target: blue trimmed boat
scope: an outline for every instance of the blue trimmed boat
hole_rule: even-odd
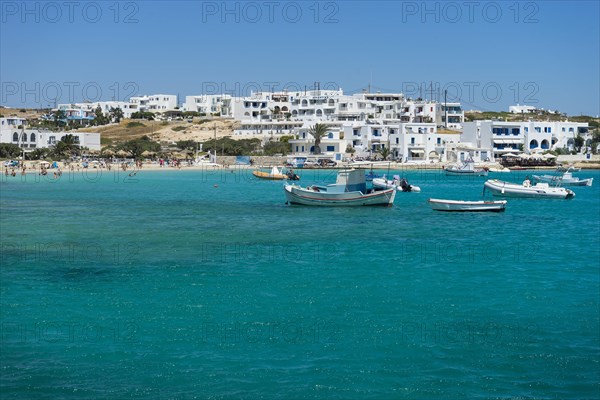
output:
[[[353,169],[349,170],[339,170],[336,180],[336,183],[325,186],[321,186],[315,185],[304,188],[295,184],[288,184],[284,185],[284,190],[288,203],[293,204],[316,206],[392,206],[394,201],[396,192],[395,188],[383,190],[368,190],[366,184],[365,175],[363,171]]]

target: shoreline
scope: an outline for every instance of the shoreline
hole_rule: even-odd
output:
[[[101,167],[91,167],[85,168],[78,164],[69,164],[62,162],[57,162],[59,169],[46,168],[47,175],[51,176],[56,172],[66,173],[99,171],[104,172],[115,172],[126,173],[148,171],[154,172],[159,171],[244,171],[270,168],[274,166],[282,167],[281,164],[246,165],[210,164],[204,164],[173,166],[161,166],[157,163],[143,164],[141,168],[131,164],[124,170],[121,163],[111,164],[111,168]],[[388,166],[381,162],[376,162],[372,165],[368,164],[355,165],[343,164],[335,167],[313,168],[294,168],[295,170],[304,171],[318,170],[327,171],[333,171],[350,168],[369,170],[395,170],[418,171],[422,170],[441,171],[449,164],[441,163],[430,164],[400,163],[390,162]],[[41,174],[41,169],[38,161],[26,161],[25,174]],[[2,176],[11,176],[13,169],[16,177],[22,175],[22,168],[2,166],[0,170]],[[534,166],[510,170],[516,172],[527,170],[543,170],[548,171],[555,170],[556,166]],[[585,170],[600,170],[600,164],[577,163],[573,166]],[[492,168],[504,168],[498,164],[485,164],[481,167]]]

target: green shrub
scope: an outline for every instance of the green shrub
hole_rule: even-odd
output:
[[[143,123],[139,122],[132,121],[132,122],[127,123],[126,128],[133,128],[137,127],[146,126]]]

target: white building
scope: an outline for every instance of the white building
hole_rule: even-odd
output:
[[[465,122],[461,138],[461,142],[475,143],[477,147],[491,147],[496,158],[503,154],[524,152],[529,153],[560,148],[572,151],[574,147],[574,140],[577,135],[583,136],[586,140],[590,138],[588,123],[581,123],[565,121],[500,121],[482,120],[482,121]]]
[[[436,124],[431,122],[411,122],[407,123],[401,123],[389,126],[396,128],[393,133],[390,133],[390,145],[394,159],[404,162],[427,162],[448,161],[448,155],[446,151],[447,145],[451,143],[458,143],[460,138],[459,133],[442,133],[438,132]]]
[[[18,146],[27,152],[32,151],[38,148],[47,148],[52,147],[66,135],[69,134],[74,135],[76,144],[93,150],[101,150],[100,133],[78,132],[54,132],[46,130],[32,129],[25,129],[25,119],[17,118],[0,118],[0,143],[11,143]]]
[[[509,112],[511,113],[520,114],[524,113],[525,114],[535,113],[537,111],[536,107],[524,105],[517,105],[515,106],[509,106]]]
[[[158,94],[147,96],[137,96],[131,97],[129,102],[131,106],[132,112],[142,111],[143,112],[160,112],[164,111],[175,110],[177,106],[177,95]]]
[[[263,121],[272,120],[280,120],[289,119],[290,115],[290,99],[291,95],[287,92],[254,92],[249,96],[245,97],[233,98],[231,102],[231,115],[234,119],[242,121],[254,121],[259,120]]]
[[[201,113],[206,115],[217,114],[224,117],[229,117],[233,116],[231,103],[232,101],[232,96],[227,94],[222,94],[220,95],[206,95],[186,96],[186,100],[183,106],[184,111],[196,112]]]
[[[123,118],[130,119],[133,112],[137,111],[137,107],[128,102],[120,101],[98,101],[96,102],[73,103],[67,104],[58,104],[56,109],[52,110],[55,111],[61,109],[69,113],[76,114],[80,109],[79,113],[83,115],[95,117],[95,111],[99,106],[104,115],[108,116],[113,108],[115,109],[120,108],[123,113]]]
[[[346,128],[345,123],[338,121],[326,122],[328,129],[327,135],[321,139],[320,148],[320,155],[339,161],[341,161],[349,144],[349,139],[347,139]],[[309,132],[312,125],[307,122],[296,130],[296,137],[298,138],[289,141],[293,155],[300,156],[306,156],[314,152],[314,138]]]

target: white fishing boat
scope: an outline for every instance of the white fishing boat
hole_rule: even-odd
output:
[[[484,192],[487,188],[494,196],[508,197],[531,198],[545,198],[568,199],[575,197],[575,193],[571,190],[560,187],[552,187],[547,183],[538,183],[534,186],[527,180],[521,184],[511,183],[495,179],[491,179],[484,183]]]
[[[573,177],[571,172],[567,171],[560,175],[533,175],[533,179],[538,182],[548,183],[552,186],[592,186],[593,178],[581,179],[577,177]]]
[[[305,188],[295,184],[284,184],[284,191],[288,203],[295,204],[317,206],[392,206],[394,201],[396,189],[374,190],[367,190],[364,171],[352,169],[350,170],[340,170],[337,176],[336,183],[325,186],[314,185]]]
[[[491,201],[463,201],[455,200],[433,199],[428,199],[429,204],[433,210],[441,211],[464,212],[500,212],[505,211],[507,200]]]
[[[394,189],[398,191],[405,192],[414,192],[416,193],[421,191],[420,187],[414,185],[410,185],[405,178],[400,179],[399,175],[394,175],[392,180],[387,179],[385,175],[381,178],[372,178],[372,184],[375,189]]]
[[[482,168],[475,168],[474,163],[472,159],[468,159],[461,164],[453,165],[445,168],[445,175],[464,176],[487,176],[488,172]]]

